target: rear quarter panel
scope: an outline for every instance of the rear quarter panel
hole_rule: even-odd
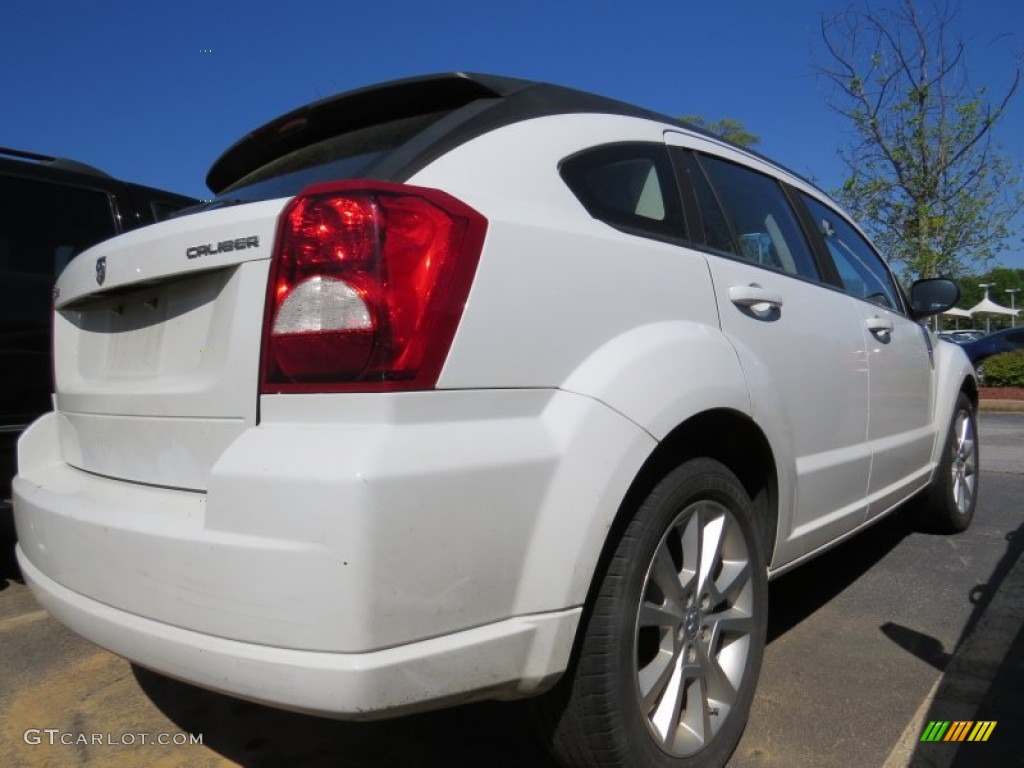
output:
[[[722,407],[750,415],[750,395],[735,350],[721,332],[713,286],[705,255],[687,247],[624,233],[590,216],[557,174],[561,159],[596,144],[629,141],[663,142],[663,125],[630,118],[569,115],[526,121],[474,139],[417,174],[409,183],[442,188],[482,213],[488,220],[487,240],[464,314],[439,382],[439,388],[555,388],[585,396],[610,407],[652,437],[644,453],[608,445],[572,453],[552,478],[549,496],[537,516],[531,552],[527,558],[519,606],[541,605],[540,593],[570,583],[569,601],[582,603],[608,531],[634,477],[659,441],[680,424],[703,411]],[[581,436],[593,432],[581,424],[566,431]],[[567,549],[567,534],[579,541]]]

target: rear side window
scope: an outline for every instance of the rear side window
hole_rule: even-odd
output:
[[[897,289],[887,268],[882,260],[865,239],[837,213],[810,196],[800,193],[800,197],[808,209],[825,242],[840,277],[844,289],[848,294],[899,312],[901,308]]]
[[[683,155],[689,180],[695,195],[703,226],[706,245],[717,250],[739,255],[739,247],[734,241],[727,219],[702,169],[693,155],[688,152]]]
[[[819,276],[810,248],[793,210],[778,181],[766,175],[714,157],[702,156],[701,161],[731,224],[736,245],[733,251],[740,258],[768,268],[817,280]]]
[[[560,168],[562,178],[590,215],[614,227],[638,234],[662,238],[685,239],[686,229],[679,195],[667,149],[663,144],[630,143],[609,145],[585,151],[563,161]]]

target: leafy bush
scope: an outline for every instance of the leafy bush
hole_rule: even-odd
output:
[[[1016,350],[993,356],[982,361],[984,369],[985,386],[1013,386],[1024,387],[1024,350]]]

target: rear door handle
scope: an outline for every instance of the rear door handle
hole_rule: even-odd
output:
[[[783,298],[780,294],[767,290],[756,284],[732,286],[729,289],[729,298],[735,305],[750,308],[756,311],[765,311],[769,309],[779,309],[783,304]]]

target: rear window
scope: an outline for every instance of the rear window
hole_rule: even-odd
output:
[[[450,109],[380,123],[326,138],[294,150],[259,167],[225,189],[217,199],[246,202],[292,196],[311,184],[328,181],[358,178],[367,169],[445,115],[450,114]]]

